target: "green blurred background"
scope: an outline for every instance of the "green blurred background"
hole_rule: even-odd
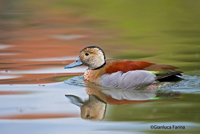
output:
[[[11,33],[17,29],[28,28],[34,28],[38,29],[51,27],[58,28],[74,27],[77,28],[91,29],[99,32],[95,35],[96,39],[92,39],[87,41],[83,41],[84,44],[93,45],[97,45],[103,48],[108,56],[107,57],[129,59],[146,60],[163,64],[171,64],[179,67],[184,71],[200,71],[200,1],[198,0],[120,0],[89,0],[85,1],[81,0],[44,0],[40,1],[32,0],[3,0],[0,5],[0,24],[1,34],[0,36],[1,42],[10,37],[10,34],[4,34],[9,32]]]
[[[52,41],[45,37],[56,33],[65,35],[72,34],[86,35],[89,38],[80,40],[66,40],[66,45],[72,44],[95,45],[100,46],[105,52],[108,58],[122,59],[145,60],[161,64],[167,64],[179,67],[182,71],[186,72],[193,77],[186,76],[191,82],[183,82],[169,88],[177,90],[175,87],[179,87],[178,89],[188,92],[193,89],[198,92],[199,90],[199,81],[200,61],[200,0],[86,0],[35,0],[0,0],[0,44],[9,44],[10,40],[18,38],[25,38],[23,44],[30,45],[28,41],[33,41],[36,39],[26,40],[36,35],[44,39],[40,42],[47,44]],[[169,100],[164,100],[121,106],[109,105],[108,108],[106,121],[134,121],[157,122],[192,122],[199,123],[200,104],[199,93],[195,94],[183,94],[179,99]],[[35,67],[33,66],[45,67],[45,63],[41,62],[40,64],[37,62],[30,65],[22,64],[20,60],[19,64],[26,70],[28,66]],[[20,53],[27,53],[31,51],[37,51],[36,48],[29,48],[22,45],[20,49],[25,48],[25,50],[21,50]],[[15,55],[9,59],[5,57],[10,61],[6,62],[2,61],[1,66],[7,64],[19,55]],[[58,65],[64,67],[66,63],[61,62],[48,64],[54,66]],[[57,42],[53,39],[54,43],[49,49],[54,49]],[[66,78],[66,74],[62,74],[65,76],[60,76],[55,79]],[[200,130],[192,129],[197,134]],[[66,56],[69,51],[76,51],[74,50],[66,50]],[[160,131],[153,132],[151,130],[150,133],[160,133]],[[62,42],[59,49],[63,49]],[[12,64],[10,69],[16,68]],[[0,69],[9,69],[7,66]],[[32,59],[38,53],[34,53]],[[44,58],[40,54],[38,58]],[[52,33],[52,29],[57,32]],[[77,52],[83,48],[78,48]],[[0,49],[0,53],[5,51]],[[187,133],[191,130],[183,131]],[[26,57],[17,57],[23,59]],[[23,61],[29,64],[31,62]],[[47,49],[45,47],[39,49]],[[9,52],[12,50],[5,50]],[[0,60],[5,59],[1,57]],[[164,131],[167,133],[170,131]]]

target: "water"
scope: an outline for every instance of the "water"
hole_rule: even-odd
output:
[[[200,9],[198,0],[188,1],[184,0],[168,1],[170,0],[138,1],[134,0],[113,2],[104,0],[98,1],[65,0],[55,1],[35,1],[9,0],[1,3],[0,24],[1,33],[0,36],[0,129],[2,134],[23,134],[32,133],[42,134],[46,133],[50,134],[65,133],[99,133],[137,133],[141,134],[148,133],[199,133],[200,129],[200,75],[199,71],[200,39],[200,21],[199,17]],[[102,87],[84,81],[82,75],[87,67],[80,67],[67,70],[63,69],[66,65],[74,61],[78,57],[80,50],[89,45],[96,45],[101,47],[105,52],[107,58],[118,59],[144,60],[160,64],[167,64],[179,67],[183,74],[184,81],[173,83],[159,83],[150,90],[146,89],[133,91],[124,91]],[[89,110],[90,115],[86,114]]]
[[[199,73],[195,73],[197,76],[192,75],[193,73],[188,73],[182,77],[188,81],[185,85],[183,81],[175,83],[171,83],[164,87],[159,88],[156,90],[146,90],[132,91],[131,97],[126,99],[118,97],[114,97],[111,100],[110,96],[116,93],[123,94],[117,90],[113,90],[104,88],[98,86],[85,84],[82,76],[77,76],[61,82],[41,85],[35,84],[23,84],[1,85],[0,91],[1,97],[0,96],[1,102],[0,128],[5,133],[13,133],[17,131],[19,133],[35,133],[36,129],[37,127],[37,133],[47,132],[52,134],[57,132],[61,133],[65,133],[66,131],[70,131],[70,133],[79,133],[81,130],[84,133],[133,133],[131,132],[142,133],[151,132],[157,130],[149,128],[153,125],[175,127],[182,126],[186,129],[179,129],[178,131],[185,132],[191,131],[195,132],[200,130],[199,121],[199,90],[200,92],[199,83]],[[101,111],[106,115],[96,120],[102,120],[97,122],[93,122],[94,118],[90,121],[90,120],[81,119],[84,109],[79,107],[96,104],[96,100],[106,105],[106,109],[103,111],[99,110],[93,113],[99,115]],[[89,109],[92,111],[102,106],[100,104],[93,109]],[[168,131],[172,131],[177,131],[175,128]],[[3,91],[7,91],[8,92],[3,94]],[[95,98],[90,97],[95,95]],[[34,132],[29,130],[35,130]]]
[[[156,84],[157,89],[154,88],[154,90],[144,89],[130,91],[113,89],[109,89],[89,83],[85,82],[82,76],[72,78],[65,81],[66,84],[74,85],[82,87],[85,87],[85,92],[90,96],[95,96],[96,99],[90,97],[87,101],[83,102],[81,96],[77,96],[73,94],[67,95],[70,100],[72,104],[79,106],[91,104],[89,105],[95,105],[94,101],[99,99],[103,101],[104,103],[108,104],[108,108],[107,112],[109,113],[105,120],[132,121],[138,120],[139,121],[143,120],[143,116],[154,116],[148,120],[166,121],[170,119],[176,121],[180,121],[184,119],[191,121],[198,122],[199,118],[199,103],[198,105],[200,91],[199,84],[200,84],[199,77],[199,73],[196,73],[197,76],[191,76],[191,73],[187,73],[189,74],[183,76],[184,80],[179,82],[173,83],[160,83]],[[165,108],[170,116],[166,119],[162,118],[158,119],[160,113],[162,115]],[[135,110],[138,112],[135,120],[135,116],[127,118],[127,116],[134,115]],[[191,114],[189,120],[186,113],[193,113],[195,110],[195,114],[192,115]],[[139,110],[144,111],[150,111],[150,113],[145,112],[138,114]],[[87,103],[92,101],[94,104]],[[82,108],[80,113],[84,112]],[[145,122],[149,119],[145,118]],[[103,116],[100,120],[104,119]],[[157,86],[161,84],[163,86]],[[128,108],[128,111],[124,110]],[[135,108],[140,107],[136,110]],[[95,114],[100,114],[99,112]],[[97,109],[97,106],[94,107]],[[187,112],[185,113],[186,108]],[[174,117],[176,114],[176,118]],[[129,104],[131,105],[124,105]],[[79,104],[82,103],[82,105]],[[93,111],[93,109],[90,110]],[[104,112],[107,110],[103,111]]]

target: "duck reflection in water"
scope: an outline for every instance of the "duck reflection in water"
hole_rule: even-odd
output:
[[[72,103],[80,107],[81,111],[81,118],[85,119],[96,120],[102,120],[104,118],[106,110],[107,104],[107,103],[97,97],[98,96],[93,95],[89,95],[89,99],[85,101],[82,101],[79,97],[72,95],[66,95],[66,97],[70,99],[71,103]]]
[[[114,105],[121,105],[138,103],[142,103],[154,101],[163,100],[168,100],[176,98],[180,95],[178,92],[170,92],[166,93],[162,92],[162,93],[155,90],[137,90],[129,91],[125,90],[109,89],[89,88],[88,89],[87,87],[86,92],[89,96],[89,99],[85,101],[82,101],[82,99],[76,96],[72,95],[65,95],[70,101],[71,103],[80,107],[81,111],[81,118],[85,119],[94,120],[100,120],[104,119],[106,111],[107,105],[107,104]]]

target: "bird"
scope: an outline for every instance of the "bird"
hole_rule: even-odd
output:
[[[171,65],[167,65],[157,64],[151,62],[143,61],[128,60],[122,59],[107,60],[104,52],[100,47],[96,46],[90,46],[83,48],[80,52],[78,59],[72,63],[65,66],[65,69],[68,69],[83,65],[87,66],[88,68],[83,75],[84,80],[91,82],[104,87],[117,89],[128,90],[133,90],[142,88],[153,84],[157,82],[175,82],[183,80],[184,79],[180,77],[183,72],[182,71],[178,71],[179,68]]]

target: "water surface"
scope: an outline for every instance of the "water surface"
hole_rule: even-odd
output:
[[[200,17],[199,0],[194,0],[190,1],[184,0],[177,0],[173,1],[169,0],[138,1],[134,0],[130,1],[121,1],[115,2],[103,0],[90,1],[72,0],[46,1],[36,1],[10,0],[1,2],[0,25],[1,32],[0,37],[0,125],[1,133],[8,134],[12,133],[19,134],[35,133],[39,134],[76,133],[124,133],[137,133],[141,134],[148,133],[199,133],[200,127],[200,75],[199,71],[200,55]],[[81,49],[90,45],[96,45],[101,47],[105,52],[107,57],[115,59],[122,59],[145,60],[160,64],[166,64],[177,66],[184,72],[182,77],[186,80],[174,83],[160,83],[152,89],[142,90],[129,92],[112,89],[108,89],[91,84],[84,81],[82,75],[86,67],[75,68],[70,70],[65,70],[64,66],[74,61],[78,56]],[[91,115],[85,114],[88,104],[90,108]],[[158,129],[159,126],[174,127],[170,129],[164,128]]]

